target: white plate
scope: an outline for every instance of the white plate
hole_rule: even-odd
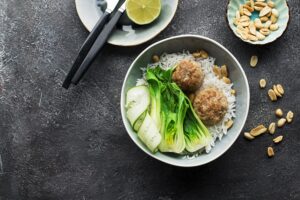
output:
[[[164,30],[171,21],[174,16],[178,6],[178,0],[162,0],[162,10],[159,18],[152,23],[148,25],[142,26],[135,26],[137,27],[129,26],[117,27],[107,42],[114,45],[123,46],[133,46],[141,44],[153,38],[157,35],[163,30]],[[101,8],[96,4],[99,4],[99,0],[75,0],[77,12],[81,21],[88,31],[91,31],[98,20],[102,14]]]

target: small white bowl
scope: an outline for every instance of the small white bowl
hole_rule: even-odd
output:
[[[241,66],[237,60],[227,49],[217,42],[204,36],[192,35],[180,35],[157,42],[145,49],[134,61],[129,68],[124,81],[121,94],[121,112],[124,125],[130,137],[139,148],[152,157],[156,159],[174,166],[187,167],[191,167],[203,165],[216,159],[226,152],[231,147],[238,137],[244,125],[247,118],[249,108],[250,96],[248,82],[245,74]],[[221,141],[217,141],[211,152],[207,154],[205,153],[193,159],[187,159],[186,157],[178,155],[168,154],[158,152],[154,154],[149,151],[137,136],[126,117],[125,102],[125,97],[128,90],[132,87],[134,87],[138,78],[142,77],[141,67],[146,67],[151,61],[151,59],[154,54],[159,55],[166,52],[167,53],[181,52],[184,50],[192,51],[203,49],[207,51],[211,56],[216,58],[216,64],[220,65],[225,64],[227,65],[230,73],[230,77],[234,85],[235,90],[237,91],[236,102],[236,116],[233,127],[228,132]]]
[[[286,31],[289,21],[289,8],[286,0],[271,0],[275,3],[276,7],[275,7],[279,12],[279,17],[277,23],[279,25],[279,29],[275,31],[271,31],[270,35],[267,36],[264,40],[260,41],[255,41],[255,42],[247,40],[243,40],[236,32],[237,28],[233,23],[236,13],[237,10],[239,10],[239,5],[245,4],[246,0],[229,0],[227,8],[227,21],[229,25],[230,28],[237,37],[243,41],[251,44],[258,45],[263,45],[271,43],[275,41],[282,36],[285,31]]]

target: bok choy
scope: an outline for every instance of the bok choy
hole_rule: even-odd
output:
[[[166,88],[162,95],[162,99],[161,122],[161,127],[162,141],[159,146],[159,150],[163,152],[167,152],[182,153],[185,148],[184,132],[183,125],[184,120],[186,112],[188,108],[188,104],[185,100],[185,95],[181,91],[178,86],[174,83],[166,83]]]
[[[153,153],[158,149],[162,152],[182,153],[186,150],[192,153],[209,146],[212,142],[212,137],[208,130],[198,117],[194,110],[190,101],[176,83],[172,82],[172,77],[173,69],[164,70],[159,67],[154,68],[148,68],[146,74],[147,86],[138,86],[131,89],[127,92],[126,104],[127,114],[127,118],[141,140]]]
[[[212,142],[212,137],[208,130],[199,118],[195,112],[189,99],[186,100],[189,102],[189,107],[187,111],[184,123],[184,130],[185,136],[186,150],[192,153],[197,151],[205,147],[210,147],[210,146]]]
[[[190,152],[194,152],[210,144],[212,139],[211,135],[208,130],[195,113],[191,103],[184,93],[182,91],[176,84],[172,82],[172,75],[173,69],[164,70],[159,67],[154,68],[148,68],[146,75],[150,90],[151,106],[150,104],[151,115],[158,127],[162,136],[162,140],[159,146],[159,150],[163,152],[169,152],[180,153],[185,149]]]

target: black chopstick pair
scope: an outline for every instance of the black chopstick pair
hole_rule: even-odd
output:
[[[109,21],[109,19],[112,12],[117,5],[119,0],[110,0],[108,3],[108,8],[101,17],[82,46],[74,63],[72,67],[66,77],[63,83],[62,87],[68,89],[71,84],[77,85],[81,79],[95,59],[107,41],[109,37],[114,29],[122,14],[125,10],[125,3],[123,3],[111,18]]]

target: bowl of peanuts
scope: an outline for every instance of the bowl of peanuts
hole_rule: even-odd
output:
[[[230,28],[236,36],[245,42],[252,44],[258,45],[262,45],[270,43],[281,37],[287,28],[289,21],[289,8],[286,0],[229,0],[227,8],[227,20]]]

